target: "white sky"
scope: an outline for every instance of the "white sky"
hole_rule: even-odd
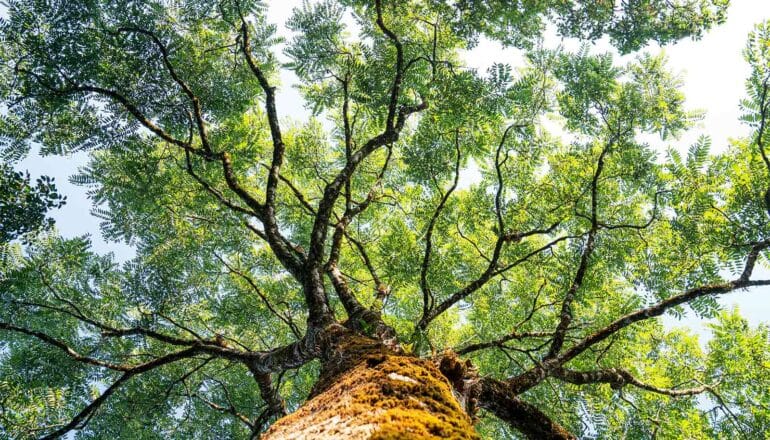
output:
[[[670,145],[684,150],[702,133],[712,137],[714,150],[723,149],[729,138],[745,136],[749,130],[739,123],[738,101],[744,96],[744,81],[748,74],[748,68],[742,57],[742,50],[748,33],[755,23],[770,18],[770,0],[733,0],[725,24],[714,29],[698,41],[687,40],[666,48],[670,69],[683,74],[685,94],[689,108],[706,110],[705,120],[679,140],[669,141]],[[62,235],[69,237],[91,233],[98,252],[114,252],[119,259],[129,259],[133,253],[130,247],[119,243],[106,243],[101,239],[98,226],[99,220],[90,215],[91,205],[82,188],[69,184],[68,177],[87,161],[84,154],[64,160],[60,157],[41,157],[33,155],[21,163],[19,167],[29,169],[33,177],[45,174],[54,176],[60,190],[68,196],[68,205],[52,214]],[[742,313],[754,324],[770,321],[770,289],[756,289],[750,292],[737,292],[722,298],[721,302],[726,306],[738,305]],[[515,65],[521,58],[514,50],[505,50],[484,40],[475,50],[466,56],[466,63],[482,72],[494,62],[508,62]],[[308,115],[296,91],[290,86],[296,82],[292,74],[282,74],[282,85],[278,98],[278,110],[281,115],[300,119]],[[293,8],[301,4],[300,0],[268,0],[270,21],[278,24],[280,29]],[[664,321],[670,325],[687,325],[707,337],[703,322],[690,318],[678,322],[668,316]],[[552,47],[560,43],[570,50],[578,47],[580,43],[573,41],[561,41],[551,38],[545,45]],[[596,50],[606,51],[609,47],[601,42]],[[770,275],[770,271],[765,269],[756,275]],[[658,52],[659,48],[650,46],[649,51]]]

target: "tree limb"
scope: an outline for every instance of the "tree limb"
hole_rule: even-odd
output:
[[[548,338],[553,336],[553,332],[526,332],[520,333],[516,332],[512,332],[504,336],[493,341],[471,344],[459,349],[455,350],[458,354],[463,355],[490,348],[503,346],[501,345],[512,340],[520,340],[530,338]]]
[[[578,291],[581,287],[588,268],[588,262],[594,250],[596,235],[599,227],[598,216],[598,185],[599,179],[604,167],[604,162],[605,156],[612,145],[612,141],[602,149],[597,161],[597,165],[591,183],[591,225],[586,242],[581,253],[580,262],[574,279],[563,300],[560,315],[560,320],[554,332],[554,336],[551,345],[545,359],[553,358],[561,350],[566,333],[572,320],[572,312],[571,305],[575,298]]]
[[[430,264],[432,245],[432,236],[435,225],[445,205],[452,193],[457,187],[459,181],[461,157],[459,141],[459,129],[455,129],[455,143],[456,157],[454,171],[454,178],[451,186],[442,196],[439,203],[429,221],[425,237],[425,248],[421,265],[420,274],[420,287],[423,294],[423,316],[427,316],[433,307],[434,297],[428,285],[427,277]]]
[[[712,387],[708,385],[685,389],[671,389],[652,386],[637,379],[627,370],[614,368],[588,371],[578,371],[561,368],[553,370],[553,376],[564,381],[577,385],[604,383],[608,384],[614,389],[618,389],[626,385],[632,385],[638,388],[655,393],[675,397],[690,396],[710,391]]]
[[[627,314],[618,318],[606,326],[587,336],[565,351],[555,357],[547,359],[533,368],[525,372],[507,380],[517,395],[537,385],[555,370],[576,357],[594,345],[606,339],[617,332],[637,322],[659,316],[669,309],[702,297],[718,295],[750,287],[770,285],[770,280],[749,280],[760,251],[770,247],[770,239],[755,244],[747,257],[746,265],[739,279],[724,283],[707,285],[689,289],[678,295],[673,296],[648,307]]]
[[[506,383],[483,376],[480,381],[479,406],[491,412],[500,419],[532,440],[573,440],[577,438],[533,405],[518,398],[509,389]]]
[[[200,352],[200,347],[190,347],[190,348],[161,357],[145,363],[133,367],[127,370],[98,397],[71,419],[71,421],[62,427],[42,437],[41,440],[52,440],[60,437],[72,430],[77,428],[84,422],[118,389],[132,377],[146,372],[167,364],[183,359],[188,358]]]

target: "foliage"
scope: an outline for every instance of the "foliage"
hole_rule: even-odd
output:
[[[51,208],[60,208],[65,202],[66,198],[57,192],[52,178],[45,176],[39,177],[33,187],[30,183],[30,174],[16,171],[7,163],[0,163],[0,243],[6,243],[29,232],[52,226],[53,220],[44,216]]]
[[[452,348],[475,364],[487,383],[500,383],[514,402],[527,402],[570,432],[586,438],[694,438],[768,435],[767,328],[749,328],[736,313],[721,312],[714,296],[770,283],[753,271],[770,258],[770,165],[766,130],[770,32],[761,24],[750,37],[746,58],[751,67],[744,119],[754,131],[722,152],[712,152],[707,137],[682,150],[675,140],[698,116],[686,108],[679,78],[667,70],[665,57],[640,54],[626,64],[586,47],[574,54],[537,45],[549,21],[564,35],[593,40],[607,35],[622,53],[701,34],[724,19],[727,0],[699,0],[615,2],[505,1],[327,1],[302,3],[286,25],[294,35],[283,42],[259,1],[8,1],[8,18],[0,22],[0,97],[6,110],[0,121],[0,149],[10,155],[21,155],[36,143],[46,155],[90,151],[91,162],[72,181],[87,187],[106,238],[133,244],[137,257],[122,263],[91,251],[88,239],[42,234],[24,244],[6,244],[0,252],[0,437],[29,438],[77,430],[77,438],[250,438],[305,401],[325,361],[318,348],[325,328],[338,321],[365,335],[387,340],[391,329],[405,350],[426,358]],[[464,68],[460,54],[483,37],[525,49],[524,65],[495,64],[488,73]],[[702,318],[716,318],[714,338],[704,348],[686,331],[666,330],[654,318],[664,313],[680,314],[686,305]],[[281,113],[274,94],[283,70],[294,72],[312,118],[299,121]],[[479,431],[489,438],[516,438],[529,432],[483,402]],[[60,202],[49,181],[33,190],[23,175],[12,176],[47,209]],[[674,145],[663,155],[646,142],[652,135]],[[280,63],[275,51],[284,42],[288,63]],[[480,179],[469,185],[463,177],[475,171]]]

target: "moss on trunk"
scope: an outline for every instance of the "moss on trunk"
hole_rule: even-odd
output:
[[[351,367],[328,376],[329,382],[317,390],[317,394],[296,412],[280,420],[264,434],[263,438],[271,440],[286,439],[478,439],[477,435],[468,416],[453,395],[450,383],[431,361],[405,355],[372,350],[353,351],[356,360],[347,364]]]

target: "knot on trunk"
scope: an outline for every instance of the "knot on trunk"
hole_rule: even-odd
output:
[[[321,365],[321,370],[319,378],[312,390],[310,396],[316,396],[324,391],[341,375],[363,362],[378,364],[389,354],[394,354],[394,351],[381,341],[361,334],[340,324],[332,324],[325,329],[318,339]]]
[[[463,360],[453,351],[448,350],[438,356],[437,360],[437,364],[440,371],[450,383],[452,387],[453,393],[460,404],[469,416],[475,421],[478,408],[478,399],[481,391],[480,387],[478,371],[476,367],[472,365],[471,360]]]
[[[401,352],[396,333],[394,329],[383,322],[381,315],[379,311],[368,309],[360,309],[346,320],[343,325],[350,330],[357,333],[380,341],[391,350],[395,352]]]

